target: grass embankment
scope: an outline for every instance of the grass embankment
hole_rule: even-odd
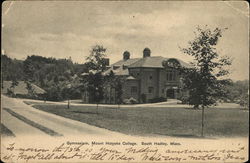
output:
[[[2,108],[6,111],[13,116],[29,125],[38,129],[52,136],[62,136],[62,135],[50,129],[35,122],[30,120],[19,114],[15,112],[8,108]]]
[[[176,136],[193,137],[200,136],[201,130],[201,110],[197,110],[181,108],[161,108],[145,107],[129,108],[103,107],[99,107],[98,114],[95,106],[71,106],[69,110],[66,105],[42,104],[32,106],[38,109],[68,118],[80,121],[88,124],[131,135],[152,135],[157,134],[161,135]],[[221,109],[209,108],[205,110],[205,122],[204,135],[208,137],[226,137],[247,136],[249,131],[248,116],[248,112],[240,109]]]
[[[8,136],[15,137],[14,133],[10,130],[4,125],[1,123],[0,124],[0,130],[1,136]]]

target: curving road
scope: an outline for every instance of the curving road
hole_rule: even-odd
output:
[[[77,121],[69,119],[62,117],[36,109],[24,103],[21,99],[11,98],[1,95],[1,123],[14,133],[16,137],[21,136],[25,136],[25,135],[29,136],[34,135],[50,137],[51,136],[92,136],[125,136],[125,135],[104,129],[93,126]]]

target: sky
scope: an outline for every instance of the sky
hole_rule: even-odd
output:
[[[73,1],[5,1],[2,5],[2,52],[12,58],[23,59],[30,55],[38,55],[47,57],[64,58],[70,58],[77,63],[84,63],[86,58],[89,54],[92,47],[97,44],[102,45],[107,49],[107,55],[110,59],[111,64],[121,59],[124,51],[129,51],[132,58],[138,58],[142,57],[142,52],[145,47],[151,48],[151,56],[175,57],[189,63],[193,58],[182,53],[180,49],[188,46],[188,42],[195,38],[194,32],[197,26],[204,27],[206,24],[208,28],[213,29],[217,27],[222,28],[228,28],[224,33],[218,44],[217,49],[220,56],[227,55],[233,59],[233,63],[230,69],[231,73],[229,77],[234,80],[242,80],[249,79],[249,7],[247,2],[211,1],[188,1],[186,2],[176,1]]]

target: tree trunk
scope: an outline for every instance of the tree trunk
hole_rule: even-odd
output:
[[[117,111],[120,107],[120,104],[118,103]]]
[[[99,114],[98,111],[98,105],[99,103],[97,101],[96,113]]]
[[[69,110],[70,105],[70,101],[68,97],[68,103],[67,107]]]
[[[204,106],[202,106],[202,126],[201,137],[205,136],[204,135]]]

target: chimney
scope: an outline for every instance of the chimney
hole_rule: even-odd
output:
[[[127,60],[130,59],[130,53],[127,51],[126,50],[123,54],[123,60]]]
[[[151,53],[150,49],[149,48],[145,48],[143,51],[143,58],[148,57],[150,57]]]

